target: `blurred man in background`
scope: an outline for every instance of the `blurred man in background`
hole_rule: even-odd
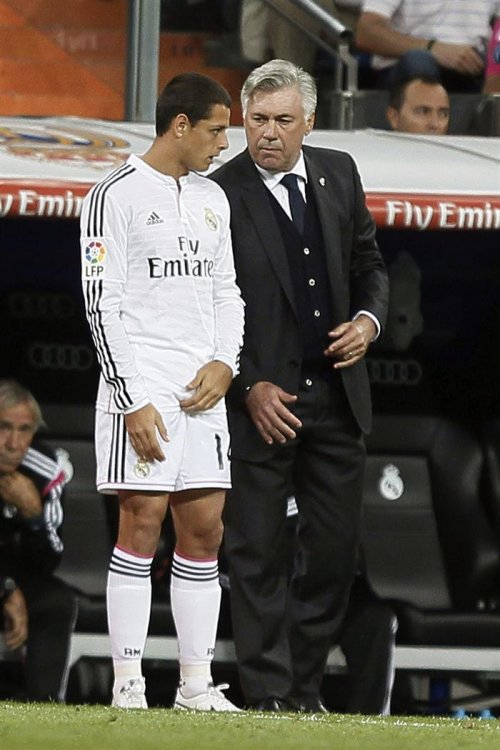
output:
[[[63,517],[61,501],[67,479],[55,455],[48,447],[33,441],[42,421],[40,406],[30,392],[13,380],[0,380],[0,603],[3,616],[5,646],[11,651],[26,646],[24,668],[26,699],[42,701],[64,701],[67,681],[69,645],[76,617],[76,603],[73,592],[52,574],[62,556],[63,546],[59,533]]]
[[[450,106],[449,97],[444,87],[435,79],[426,76],[407,79],[398,83],[390,90],[389,103],[386,112],[386,117],[393,131],[410,133],[443,135],[447,133],[450,119]]]

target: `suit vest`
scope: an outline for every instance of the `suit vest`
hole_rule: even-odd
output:
[[[322,373],[331,370],[331,364],[324,355],[324,350],[331,341],[327,335],[332,326],[332,303],[324,243],[315,200],[311,190],[306,190],[307,199],[304,223],[304,231],[302,237],[292,221],[269,190],[269,197],[285,246],[294,292],[296,310],[301,334],[303,354],[303,370],[309,373]]]

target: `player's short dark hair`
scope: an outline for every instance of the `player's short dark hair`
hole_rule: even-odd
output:
[[[417,75],[401,80],[389,90],[389,100],[388,105],[398,111],[400,111],[405,101],[406,90],[409,85],[415,81],[419,81],[425,84],[437,86],[442,86],[441,80],[435,76],[427,75]]]
[[[203,119],[208,119],[213,106],[219,104],[231,108],[231,97],[225,88],[215,80],[202,74],[190,72],[176,76],[165,86],[158,99],[156,107],[156,133],[159,137],[167,131],[173,119],[179,114],[185,114],[192,125]]]

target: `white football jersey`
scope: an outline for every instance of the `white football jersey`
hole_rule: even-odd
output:
[[[115,170],[91,189],[84,200],[81,219],[82,280],[87,315],[102,372],[97,402],[97,407],[113,413],[133,411],[151,401],[159,410],[171,408],[187,395],[185,388],[201,366],[214,359],[224,362],[236,373],[243,336],[243,302],[236,284],[229,223],[229,204],[221,188],[209,179],[193,172],[177,180],[153,169],[137,156],[132,155],[126,163]]]

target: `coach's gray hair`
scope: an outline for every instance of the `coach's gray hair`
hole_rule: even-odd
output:
[[[0,413],[17,405],[26,403],[30,407],[36,428],[37,430],[43,423],[43,419],[41,409],[37,401],[28,389],[18,383],[17,381],[9,379],[4,379],[0,381]]]
[[[274,59],[258,67],[251,72],[243,85],[241,93],[241,103],[244,116],[250,100],[256,91],[268,91],[277,90],[291,86],[297,87],[301,96],[306,121],[315,113],[317,99],[317,91],[315,81],[309,73],[291,62],[279,59]]]

